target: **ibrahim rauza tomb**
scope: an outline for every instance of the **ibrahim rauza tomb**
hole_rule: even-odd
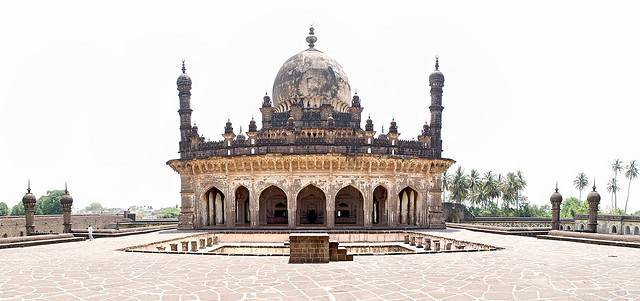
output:
[[[181,177],[181,214],[179,220],[179,229],[256,228],[276,227],[283,228],[444,228],[442,205],[442,175],[454,160],[442,158],[441,119],[444,78],[436,58],[435,69],[429,77],[431,99],[428,108],[431,117],[423,127],[412,130],[418,133],[417,139],[400,139],[400,130],[395,120],[391,120],[387,132],[376,133],[372,118],[366,118],[362,129],[363,103],[357,93],[353,94],[346,75],[339,63],[316,47],[317,38],[312,27],[306,39],[309,48],[294,55],[283,64],[275,78],[271,97],[265,94],[260,105],[261,120],[250,120],[246,132],[235,132],[231,121],[226,122],[221,140],[206,140],[191,121],[191,81],[183,62],[182,73],[177,80],[181,139],[179,143],[180,158],[167,162]]]

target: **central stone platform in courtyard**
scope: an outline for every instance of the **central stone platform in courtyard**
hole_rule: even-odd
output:
[[[289,265],[287,256],[184,256],[169,254],[153,254],[116,251],[129,246],[179,238],[189,234],[184,232],[168,231],[107,239],[30,247],[26,253],[24,249],[0,249],[0,299],[91,300],[240,300],[244,299],[347,300],[405,300],[409,299],[432,300],[585,300],[631,300],[640,298],[640,250],[636,249],[558,241],[457,230],[422,231],[421,233],[459,240],[490,244],[505,249],[494,252],[439,253],[431,255],[379,256],[361,256],[351,262],[305,265]]]

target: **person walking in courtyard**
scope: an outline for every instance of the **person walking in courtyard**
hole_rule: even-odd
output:
[[[87,228],[89,240],[92,241],[94,240],[93,235],[93,228],[90,224],[88,228]]]

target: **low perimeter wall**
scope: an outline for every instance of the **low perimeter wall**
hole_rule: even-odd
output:
[[[112,228],[116,223],[131,222],[131,219],[125,218],[123,214],[80,214],[71,216],[73,229],[86,229],[90,224],[95,229],[101,229]],[[0,238],[7,237],[15,237],[24,236],[26,232],[25,227],[25,216],[5,216],[0,218]],[[35,215],[35,231],[38,233],[63,233],[63,219],[62,215]]]

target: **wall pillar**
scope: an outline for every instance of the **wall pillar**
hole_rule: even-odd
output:
[[[335,193],[331,192],[330,192],[325,195],[326,199],[326,210],[325,223],[327,228],[334,228],[335,226]]]
[[[234,227],[235,225],[236,210],[235,201],[235,191],[231,188],[229,187],[225,198],[223,202],[224,204],[224,225],[228,227]]]
[[[373,191],[370,189],[366,189],[364,190],[363,199],[363,204],[364,222],[363,220],[364,227],[371,227],[372,223],[372,212],[373,206],[372,208],[373,200]]]
[[[192,177],[188,175],[181,175],[181,189],[180,193],[181,199],[181,213],[179,217],[178,229],[184,230],[187,229],[195,229],[195,224],[194,222],[196,217],[194,213],[195,211],[195,196]]]
[[[289,193],[287,195],[287,204],[288,212],[287,210],[288,218],[288,228],[292,228],[290,229],[296,228],[297,216],[297,199],[294,197]]]
[[[254,193],[250,193],[250,222],[250,226],[253,227],[258,227],[259,223],[259,194]]]

